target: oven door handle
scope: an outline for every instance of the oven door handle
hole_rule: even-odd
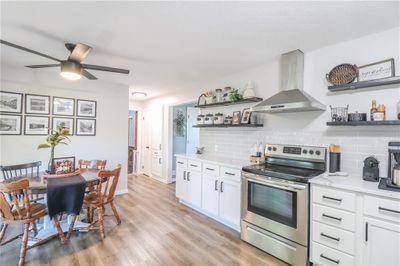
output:
[[[255,177],[252,177],[244,176],[247,181],[249,181],[263,185],[284,189],[292,191],[297,191],[306,189],[308,187],[305,185],[295,184],[283,183],[276,181],[271,180],[265,181],[266,180],[261,180]]]

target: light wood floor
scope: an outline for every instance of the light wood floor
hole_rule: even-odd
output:
[[[129,193],[118,197],[116,204],[122,219],[122,224],[117,226],[113,217],[106,217],[106,239],[102,241],[98,231],[86,233],[74,233],[69,244],[62,245],[56,238],[45,245],[28,251],[26,259],[26,265],[151,265],[287,265],[282,262],[240,240],[239,233],[205,216],[194,211],[178,202],[175,196],[175,185],[167,185],[143,176],[131,176],[128,183],[129,187]],[[0,248],[0,266],[17,265],[19,256],[20,240]],[[106,212],[111,212],[108,208]]]

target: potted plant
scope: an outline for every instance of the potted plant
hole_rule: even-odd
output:
[[[49,134],[47,135],[46,142],[48,143],[40,144],[38,145],[38,149],[46,148],[50,148],[51,150],[50,155],[50,159],[48,164],[48,168],[47,172],[50,174],[54,174],[53,160],[54,158],[54,150],[56,146],[60,144],[67,145],[68,145],[67,141],[70,141],[68,137],[70,130],[64,126],[64,123],[61,123],[60,125],[56,127],[56,130],[52,129],[49,129]]]

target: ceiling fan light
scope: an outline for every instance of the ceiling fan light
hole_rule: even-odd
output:
[[[64,78],[70,80],[78,80],[82,78],[82,68],[80,64],[70,61],[65,61],[61,63],[61,71],[60,75]]]
[[[68,80],[78,80],[82,78],[82,76],[80,74],[72,72],[61,72],[60,75],[64,78]]]

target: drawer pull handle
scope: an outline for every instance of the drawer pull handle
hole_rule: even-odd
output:
[[[322,198],[325,199],[331,200],[339,202],[342,202],[342,199],[335,198],[323,195]]]
[[[342,218],[336,217],[329,215],[328,215],[324,213],[323,212],[322,216],[328,218],[339,221],[340,223],[342,220]]]
[[[198,165],[190,164],[190,166],[194,167],[198,167]]]
[[[178,164],[185,164],[182,162],[178,161]]]
[[[214,171],[215,169],[210,168],[206,168],[206,170]]]
[[[320,233],[321,236],[338,242],[340,241],[340,238],[333,237],[329,235],[323,234],[325,233]]]
[[[235,174],[229,172],[225,172],[225,174],[229,175],[234,176]]]
[[[328,257],[322,254],[320,254],[320,257],[327,260],[332,262],[336,264],[339,264],[340,262],[340,260],[335,260]]]
[[[187,181],[190,181],[190,172],[187,172]]]
[[[221,182],[220,185],[220,192],[224,192],[223,187],[223,183],[225,182]]]
[[[218,191],[218,180],[215,180],[215,189],[214,187],[215,191]]]
[[[392,212],[398,214],[400,214],[400,211],[393,210],[385,208],[379,206],[378,209],[382,211]]]
[[[185,181],[186,179],[186,171],[184,171],[183,178]]]

